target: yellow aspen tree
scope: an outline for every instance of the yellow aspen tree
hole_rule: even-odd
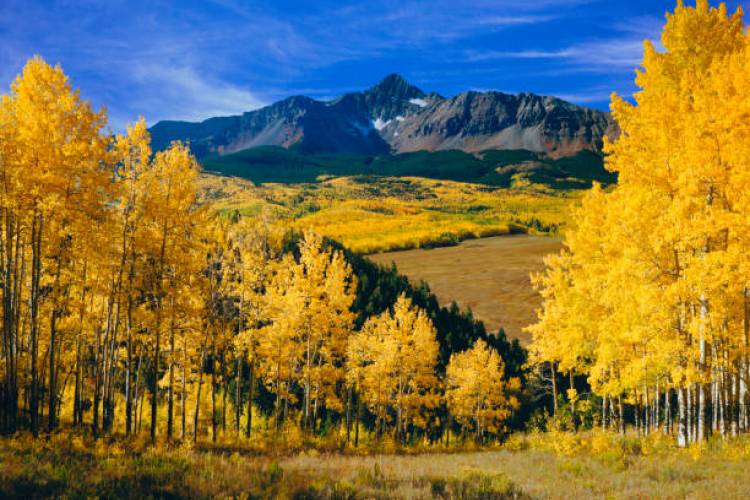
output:
[[[287,255],[274,265],[268,288],[264,296],[265,301],[264,310],[269,322],[258,331],[258,345],[257,349],[260,373],[266,386],[275,396],[274,426],[277,431],[282,420],[286,418],[289,404],[293,404],[297,401],[291,386],[295,376],[299,362],[302,358],[301,345],[295,338],[300,329],[298,312],[304,301],[294,286],[294,268],[297,264],[292,255]]]
[[[300,362],[299,381],[304,390],[303,410],[304,428],[313,428],[320,404],[340,412],[343,406],[336,389],[344,378],[344,360],[347,339],[353,327],[354,315],[351,309],[355,297],[356,281],[341,251],[330,251],[325,249],[322,237],[307,231],[300,243],[300,255],[298,265],[294,267],[293,284],[295,288],[294,300],[302,299],[299,309],[291,308],[289,312],[300,316],[297,320],[300,329],[296,337],[300,345],[299,351],[302,355]]]
[[[360,386],[360,395],[377,417],[376,432],[380,435],[390,420],[394,421],[394,438],[404,440],[408,428],[424,428],[427,422],[427,414],[439,405],[438,380],[435,371],[438,353],[435,328],[425,312],[412,304],[411,300],[402,294],[391,309],[368,320],[360,333],[354,336],[356,340],[350,345],[349,352],[354,354],[362,350],[350,367],[361,372],[356,377]]]
[[[265,303],[265,294],[270,281],[274,264],[281,252],[283,235],[276,229],[270,228],[265,224],[250,224],[241,219],[232,229],[232,237],[234,246],[236,274],[233,284],[236,288],[234,293],[237,298],[237,334],[235,341],[236,356],[238,365],[237,369],[235,402],[236,406],[236,432],[239,433],[241,410],[240,406],[241,396],[241,376],[243,359],[247,362],[249,371],[247,383],[248,390],[247,399],[247,414],[245,426],[245,437],[251,436],[253,421],[253,403],[256,374],[258,363],[258,352],[262,329],[268,321]]]
[[[132,430],[133,376],[134,353],[133,349],[134,319],[135,310],[138,306],[136,285],[139,250],[137,246],[139,234],[139,223],[143,213],[141,191],[141,184],[144,173],[150,167],[151,155],[150,138],[145,121],[142,117],[127,129],[127,134],[118,136],[115,143],[117,185],[119,189],[117,195],[121,241],[120,253],[121,271],[126,277],[121,282],[124,288],[126,344],[125,377],[125,433],[130,434]]]
[[[473,425],[476,440],[480,442],[486,433],[497,434],[501,432],[503,423],[510,417],[512,411],[518,407],[518,401],[512,393],[520,388],[520,382],[515,379],[506,384],[504,380],[504,364],[499,354],[480,339],[468,350],[452,355],[446,370],[445,385],[445,395],[449,412],[464,428]]]
[[[153,339],[152,355],[153,359],[153,383],[151,389],[151,434],[152,442],[156,440],[158,389],[159,374],[161,363],[161,343],[164,324],[164,306],[167,299],[167,279],[171,260],[179,254],[184,237],[189,233],[197,208],[197,189],[196,182],[198,166],[187,146],[176,141],[164,152],[157,153],[150,168],[144,176],[143,183],[144,223],[148,227],[149,237],[144,239],[149,243],[145,250],[149,264],[149,282],[150,306],[153,310],[154,320],[149,329]]]

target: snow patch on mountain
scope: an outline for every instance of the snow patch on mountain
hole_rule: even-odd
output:
[[[409,100],[410,103],[418,106],[422,108],[426,107],[427,105],[427,101],[423,99],[419,98],[413,98]]]
[[[373,125],[376,130],[381,131],[391,123],[391,120],[384,121],[380,118],[377,118],[377,119],[373,121]]]

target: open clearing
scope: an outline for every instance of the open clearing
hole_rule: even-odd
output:
[[[336,456],[298,457],[280,462],[282,469],[306,477],[326,477],[354,485],[359,494],[356,498],[515,498],[576,499],[587,498],[746,498],[750,482],[746,471],[747,459],[725,460],[717,463],[706,457],[691,459],[687,453],[634,457],[626,463],[608,464],[598,459],[584,456],[566,457],[542,451],[527,450],[520,452],[499,451],[458,454],[442,454],[411,456],[374,456],[364,457]],[[513,486],[504,493],[470,491],[463,495],[442,492],[441,483],[450,483],[452,478],[464,478],[467,483],[478,485],[488,478]],[[376,485],[383,489],[369,489]]]
[[[522,328],[534,322],[536,309],[540,306],[540,297],[532,287],[529,274],[543,269],[543,256],[558,252],[562,246],[560,239],[540,236],[512,235],[465,241],[456,246],[424,250],[420,249],[370,255],[371,260],[387,266],[395,262],[399,270],[414,282],[426,281],[443,305],[455,300],[461,307],[469,307],[477,318],[484,322],[489,331],[495,331],[502,326],[510,338],[518,338],[524,344],[528,343],[529,337]]]
[[[627,449],[616,446],[601,451],[598,457],[582,451],[569,456],[536,449],[517,451],[501,450],[452,454],[388,455],[354,456],[308,450],[289,456],[243,454],[228,448],[202,451],[188,447],[161,447],[136,450],[123,443],[98,441],[96,445],[76,437],[57,435],[46,441],[25,438],[0,440],[0,498],[232,498],[385,499],[471,499],[664,498],[745,498],[750,488],[746,442],[726,447],[716,441],[699,453],[669,448],[642,453],[634,440]]]

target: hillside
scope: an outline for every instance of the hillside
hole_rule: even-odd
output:
[[[201,122],[160,121],[150,129],[156,150],[164,149],[173,140],[189,141],[194,152],[201,159],[216,156],[223,156],[259,146],[276,146],[304,153],[352,153],[370,155],[424,151],[441,151],[458,150],[475,153],[487,150],[527,150],[556,158],[575,155],[581,151],[599,151],[604,137],[617,135],[616,126],[608,113],[578,106],[553,97],[525,93],[514,95],[497,92],[464,92],[448,99],[434,93],[428,94],[393,73],[367,91],[350,93],[331,101],[320,101],[304,96],[294,96],[242,115],[211,118]]]
[[[534,183],[541,184],[557,189],[584,189],[591,186],[592,180],[606,185],[616,181],[616,175],[605,170],[601,154],[584,150],[571,157],[553,159],[542,154],[524,150],[490,150],[477,153],[468,153],[458,150],[430,152],[424,151],[392,155],[336,154],[307,154],[274,146],[264,146],[245,150],[224,156],[216,156],[204,159],[202,163],[205,170],[223,175],[242,177],[257,183],[281,183],[312,182],[331,177],[370,175],[390,177],[418,177],[474,183],[500,187],[510,187],[514,175],[522,174]]]
[[[314,183],[270,184],[257,185],[240,178],[203,174],[200,179],[202,195],[220,214],[258,217],[297,229],[310,228],[343,244],[352,251],[363,254],[396,250],[452,245],[466,239],[515,233],[558,234],[568,219],[569,208],[578,203],[583,190],[558,190],[532,183],[522,174],[515,174],[508,189],[479,184],[411,177],[379,177],[367,176],[339,177]]]

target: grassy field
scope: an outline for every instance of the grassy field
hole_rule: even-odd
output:
[[[518,338],[525,344],[529,339],[522,329],[536,319],[535,310],[540,306],[540,296],[532,289],[529,274],[543,269],[542,256],[559,251],[561,244],[560,239],[539,236],[515,235],[464,241],[457,246],[424,250],[415,250],[375,254],[368,257],[376,262],[387,266],[394,261],[399,270],[414,282],[426,281],[442,303],[456,302],[462,307],[471,308],[477,318],[484,322],[489,331],[495,331],[502,326],[510,338]]]
[[[28,436],[0,439],[0,498],[90,497],[113,498],[304,498],[319,499],[394,498],[448,498],[465,499],[524,498],[744,498],[750,490],[750,444],[747,440],[727,441],[715,440],[687,450],[674,449],[673,439],[657,434],[641,440],[597,432],[578,435],[562,434],[515,436],[503,447],[486,451],[442,452],[402,455],[355,455],[351,452],[323,453],[316,451],[256,453],[226,445],[197,447],[163,444],[149,448],[136,441],[99,440],[95,443],[79,436],[60,434],[34,441]]]

